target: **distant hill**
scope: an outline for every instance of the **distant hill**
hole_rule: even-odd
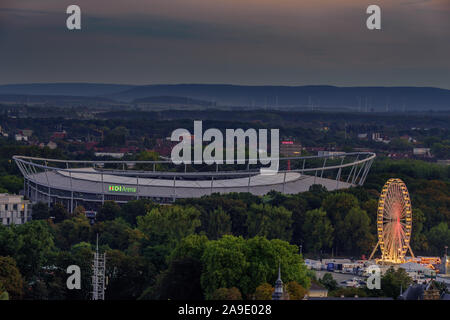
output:
[[[64,105],[87,104],[116,104],[117,102],[108,98],[102,97],[93,97],[75,96],[53,95],[20,95],[14,94],[5,95],[0,94],[0,102],[7,103],[32,104],[57,104]]]
[[[53,95],[76,96],[104,96],[126,90],[135,87],[131,85],[101,84],[79,83],[50,83],[48,84],[22,84],[0,85],[0,94],[34,95]]]
[[[138,99],[133,100],[132,104],[152,104],[175,105],[181,105],[202,106],[206,107],[209,106],[214,106],[213,102],[209,101],[194,99],[186,97],[170,96],[154,96]]]
[[[68,96],[93,97],[100,96],[111,100],[129,103],[153,103],[170,104],[170,99],[175,104],[197,103],[224,106],[238,106],[270,108],[282,107],[320,109],[326,108],[331,109],[335,108],[366,111],[407,111],[450,110],[450,90],[428,87],[346,87],[324,86],[250,86],[228,85],[190,84],[162,85],[147,85],[143,86],[81,83],[64,83],[60,84],[40,84],[6,85],[0,86],[0,94],[15,95]]]
[[[182,85],[155,85],[134,87],[108,96],[116,100],[129,101],[151,96],[180,96],[203,100],[213,101],[220,105],[239,106],[284,107],[348,108],[366,110],[398,110],[450,110],[450,90],[422,87],[345,87],[323,86],[300,86],[296,87],[280,86],[246,86],[224,85]]]

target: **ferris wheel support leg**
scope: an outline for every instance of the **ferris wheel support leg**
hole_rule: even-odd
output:
[[[413,259],[415,258],[414,254],[411,248],[409,242],[408,244],[408,248],[410,252]]]
[[[378,249],[379,243],[378,241],[370,256],[368,260],[371,260],[376,251],[377,247]]]

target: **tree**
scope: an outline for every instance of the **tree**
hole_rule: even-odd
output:
[[[206,215],[205,224],[203,227],[206,231],[206,234],[209,239],[215,240],[222,237],[223,235],[231,233],[231,220],[229,215],[220,207],[213,211],[208,211]]]
[[[121,146],[125,145],[126,139],[129,134],[128,129],[122,126],[120,126],[106,132],[105,137],[103,142],[105,146]]]
[[[109,246],[110,248],[125,251],[133,244],[137,244],[144,238],[144,234],[138,229],[132,229],[126,221],[122,218],[116,218],[116,219],[99,223],[94,226],[94,230],[93,234],[100,234],[100,242]]]
[[[85,208],[82,206],[80,205],[76,207],[75,208],[73,211],[72,216],[77,216],[81,215],[85,216],[86,212]]]
[[[175,259],[170,262],[168,270],[164,271],[158,278],[153,294],[153,299],[168,300],[203,300],[204,298],[200,282],[200,279],[202,271],[202,264],[196,259],[187,257],[182,259]]]
[[[124,204],[120,212],[120,216],[132,226],[135,226],[137,222],[137,217],[146,215],[150,211],[157,206],[151,200],[145,199],[136,200],[130,201]]]
[[[288,198],[284,203],[283,201],[283,206],[288,210],[292,212],[292,230],[293,228],[292,241],[290,241],[294,244],[299,245],[303,243],[305,239],[302,230],[302,226],[304,225],[305,221],[307,203],[305,199],[297,195],[296,197],[292,196]]]
[[[176,248],[172,252],[170,258],[171,260],[188,258],[195,259],[200,262],[205,250],[207,244],[209,240],[206,236],[202,235],[193,234],[184,238],[178,243]]]
[[[271,285],[267,283],[263,283],[257,287],[254,294],[254,298],[257,300],[270,300],[272,299],[272,295],[274,291],[274,289]]]
[[[293,281],[289,281],[286,287],[290,300],[302,300],[305,296],[307,294],[307,290],[297,282]]]
[[[58,247],[64,250],[68,250],[75,244],[85,241],[89,241],[90,237],[91,227],[88,219],[83,215],[79,215],[65,220],[58,224],[54,225],[55,231],[55,240]]]
[[[399,268],[396,270],[392,267],[390,267],[381,278],[381,289],[385,296],[391,297],[395,299],[400,295],[400,290],[402,287],[404,291],[412,282],[412,280],[408,274],[403,268]]]
[[[64,220],[69,218],[69,213],[61,203],[55,203],[50,210],[49,215],[51,216],[50,217],[54,218],[54,222],[57,223],[64,221]]]
[[[325,273],[322,278],[318,281],[329,291],[333,291],[337,289],[338,287],[338,285],[336,281],[333,277],[331,273]]]
[[[50,216],[49,209],[48,205],[42,202],[38,202],[32,206],[32,218],[35,220],[39,220],[39,219],[43,220],[47,220]]]
[[[429,243],[432,249],[435,254],[441,254],[444,247],[450,243],[450,230],[447,223],[443,222],[441,222],[441,223],[434,227],[430,229],[428,233],[428,237]]]
[[[264,283],[274,283],[277,277],[278,265],[281,266],[283,281],[287,282],[292,281],[300,282],[307,289],[311,283],[308,276],[306,267],[302,258],[298,253],[298,247],[278,239],[269,240],[263,237],[257,237],[245,240],[241,237],[225,236],[218,240],[208,241],[202,257],[203,271],[201,278],[201,282],[206,298],[210,298],[212,293],[218,288],[237,287],[246,298],[255,292],[257,284]]]
[[[3,289],[3,291],[6,291],[11,299],[15,300],[23,298],[23,280],[19,270],[16,265],[15,260],[11,257],[0,257],[0,285]]]
[[[354,254],[358,254],[370,252],[374,245],[375,239],[374,235],[370,233],[370,220],[366,212],[358,207],[351,209],[344,219],[343,228],[340,232],[341,232],[346,236],[346,240],[344,243],[347,252]]]
[[[54,244],[53,237],[47,222],[40,220],[38,221],[33,221],[20,225],[14,227],[14,232],[19,239],[20,246],[14,256],[20,271],[27,279],[33,275],[35,275],[39,272],[41,267],[45,265],[51,253],[54,249]]]
[[[249,276],[247,274],[247,262],[244,249],[245,241],[242,237],[225,236],[218,240],[208,242],[202,257],[203,272],[201,276],[201,283],[206,299],[212,299],[216,289],[237,286],[241,288],[247,289],[250,282]]]
[[[425,252],[429,250],[429,246],[426,235],[424,233],[424,224],[426,220],[425,216],[422,210],[418,208],[414,208],[412,215],[412,221],[411,244],[413,252]]]
[[[50,281],[47,281],[46,294],[50,296],[50,298],[55,298],[55,295],[59,295],[60,299],[71,300],[85,300],[91,298],[92,286],[92,264],[93,252],[91,244],[87,242],[82,242],[72,245],[69,251],[59,251],[52,254],[49,264],[57,267],[57,269],[52,272],[54,274]],[[70,265],[76,265],[80,267],[81,271],[81,290],[68,290],[65,283],[68,276],[65,269]],[[38,287],[38,290],[43,289]]]
[[[234,287],[230,288],[220,288],[214,291],[212,295],[210,300],[242,300],[242,296],[241,293],[238,288]]]
[[[326,212],[321,209],[314,209],[306,212],[305,221],[302,227],[304,241],[305,243],[305,249],[309,252],[316,253],[322,250],[327,249],[332,247],[333,239],[333,234],[334,230],[329,219],[328,220]]]
[[[146,287],[148,287],[155,275],[156,271],[154,267],[151,263],[146,263],[145,258],[141,256],[130,256],[119,250],[107,250],[106,254],[108,261],[106,268],[106,273],[109,280],[108,289],[106,292],[106,299],[111,300],[120,300],[129,299],[136,300],[141,294]]]
[[[183,207],[176,205],[155,208],[145,215],[137,218],[137,225],[139,230],[143,233],[144,237],[142,240],[143,255],[152,262],[156,266],[157,270],[161,270],[167,268],[167,258],[180,240],[189,235],[193,234],[200,225],[200,219],[199,221],[200,212],[196,209],[192,207]]]
[[[324,199],[322,203],[322,208],[327,214],[330,219],[332,224],[334,228],[334,242],[335,248],[345,248],[347,238],[347,234],[341,231],[344,229],[344,220],[346,215],[352,208],[359,207],[358,199],[353,195],[348,193],[338,192],[340,193],[330,194]]]
[[[121,215],[121,209],[119,205],[113,201],[105,201],[103,205],[99,211],[96,216],[96,221],[100,221],[98,222],[104,221],[113,220]]]
[[[291,227],[292,223],[292,213],[283,207],[273,207],[269,205],[257,204],[251,204],[247,217],[248,232],[250,237],[259,236],[263,236],[269,239],[280,239],[290,241],[292,236],[292,231]]]
[[[4,176],[0,176],[0,187],[6,189],[9,193],[18,194],[23,187],[23,178],[13,175],[2,175]]]
[[[146,150],[138,154],[137,159],[139,161],[156,161],[161,160],[160,155],[156,152],[148,150]],[[158,171],[162,170],[163,166],[160,164],[155,164],[155,165],[150,163],[146,164],[139,163],[137,164],[136,165],[136,169],[139,170],[153,170],[154,167],[156,171]]]
[[[10,300],[9,299],[9,295],[7,291],[3,289],[2,288],[0,284],[0,301]]]
[[[198,210],[193,207],[183,207],[176,205],[172,206],[167,206],[153,209],[144,216],[137,217],[137,224],[139,229],[147,236],[151,238],[163,239],[169,241],[169,244],[174,247],[178,241],[187,236],[194,233],[196,229],[201,224],[199,219],[200,213]]]

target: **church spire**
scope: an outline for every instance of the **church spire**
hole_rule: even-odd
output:
[[[283,296],[283,283],[281,279],[281,265],[279,264],[278,274],[278,278],[275,283],[275,288],[274,292],[272,296],[272,300],[281,300]]]

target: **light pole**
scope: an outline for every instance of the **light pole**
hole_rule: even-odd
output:
[[[300,248],[299,253],[302,254],[302,244],[300,244]]]

